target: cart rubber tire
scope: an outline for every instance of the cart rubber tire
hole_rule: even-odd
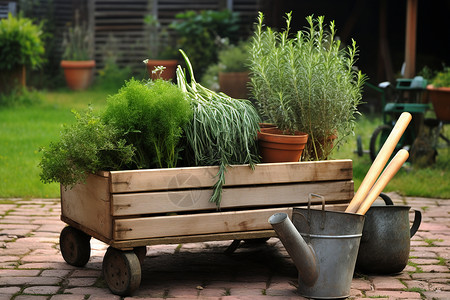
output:
[[[122,251],[109,246],[103,260],[102,269],[104,278],[111,292],[120,296],[129,296],[140,286],[141,278],[141,265],[137,256],[133,251]]]
[[[371,137],[370,142],[370,157],[372,161],[374,161],[385,141],[386,140],[381,140],[378,138],[382,138],[382,134],[387,134],[386,138],[387,138],[392,130],[392,127],[388,125],[381,125],[375,129]]]
[[[90,242],[91,237],[83,232],[71,226],[66,226],[61,232],[59,241],[60,245],[60,249],[63,257],[66,262],[72,266],[81,267],[85,266],[89,260],[91,251]]]

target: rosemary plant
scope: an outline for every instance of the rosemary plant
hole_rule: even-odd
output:
[[[219,165],[219,170],[217,174],[217,181],[213,187],[214,191],[209,201],[216,203],[219,208],[222,194],[222,188],[225,183],[225,176],[226,168],[233,164],[248,164],[253,168],[258,161],[256,138],[260,120],[256,110],[248,100],[234,99],[222,93],[217,93],[210,90],[197,83],[195,79],[192,66],[186,54],[180,50],[185,60],[190,76],[191,82],[187,83],[186,74],[179,65],[177,71],[177,79],[178,85],[187,96],[190,101],[194,116],[192,120],[184,130],[189,148],[193,155],[195,165],[200,166]]]
[[[291,13],[286,14],[286,29],[280,33],[268,28],[263,28],[263,14],[259,13],[258,21],[251,45],[250,52],[250,74],[252,93],[258,104],[261,115],[284,131],[292,132],[299,131],[309,133],[308,144],[303,154],[305,160],[319,160],[326,159],[333,148],[339,145],[350,135],[354,133],[355,117],[358,112],[357,108],[362,98],[361,92],[366,77],[354,67],[358,52],[355,41],[349,46],[341,49],[341,43],[335,36],[335,23],[331,22],[327,31],[323,16],[316,18],[308,15],[309,30],[298,31],[295,35],[290,33]],[[324,143],[332,136],[338,136],[331,147]]]

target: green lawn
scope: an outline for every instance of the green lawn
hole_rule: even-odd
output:
[[[105,105],[107,96],[110,92],[95,90],[83,92],[63,91],[44,93],[45,102],[26,107],[16,107],[0,108],[0,198],[21,197],[29,198],[34,197],[52,198],[59,197],[59,184],[41,184],[39,177],[40,170],[38,166],[40,159],[39,148],[48,144],[58,139],[62,124],[74,122],[74,118],[71,112],[72,108],[79,111],[86,109],[88,104],[92,104],[95,110],[102,109]],[[396,191],[405,196],[416,196],[450,198],[450,186],[448,182],[450,166],[450,157],[449,148],[439,150],[438,160],[436,164],[427,168],[419,169],[410,167],[402,169],[389,184],[384,191]],[[334,154],[332,158],[349,158],[353,160],[355,188],[356,190],[372,163],[367,153],[360,158],[354,151],[356,147],[356,135]],[[361,135],[364,149],[368,149],[371,132],[382,122],[379,117],[363,117],[359,119],[356,134]],[[447,124],[447,137],[450,130]]]

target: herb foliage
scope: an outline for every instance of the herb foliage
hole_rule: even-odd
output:
[[[59,141],[50,143],[49,148],[41,148],[42,158],[39,164],[42,170],[40,175],[41,179],[44,183],[58,182],[65,186],[71,187],[80,182],[84,182],[89,173],[94,173],[100,170],[116,170],[121,169],[130,163],[134,154],[135,149],[132,145],[126,144],[125,139],[121,138],[120,132],[116,127],[104,123],[98,115],[94,114],[91,106],[83,115],[73,111],[76,119],[75,123],[69,126],[64,125]]]
[[[102,119],[107,123],[111,123],[120,130],[125,139],[136,148],[136,155],[134,159],[134,164],[129,168],[153,168],[176,167],[180,149],[178,145],[183,132],[182,128],[191,120],[192,112],[189,103],[175,84],[162,80],[150,81],[146,83],[131,78],[115,95],[110,96]]]
[[[178,85],[187,96],[191,104],[194,116],[192,120],[185,128],[185,133],[189,149],[193,156],[195,165],[202,166],[218,165],[217,181],[213,187],[214,191],[209,201],[216,203],[219,208],[222,194],[222,188],[225,183],[225,176],[226,168],[233,164],[249,164],[252,169],[258,161],[256,138],[260,120],[256,110],[248,100],[234,99],[222,93],[217,93],[204,87],[195,80],[192,66],[186,54],[180,49],[187,65],[191,81],[189,84],[185,73],[179,65],[176,73]]]
[[[280,33],[268,27],[264,29],[263,20],[263,14],[260,12],[250,51],[251,86],[254,97],[258,104],[263,118],[276,125],[282,130],[290,132],[301,131],[309,134],[308,144],[304,152],[304,159],[309,160],[321,160],[327,158],[332,149],[322,146],[330,136],[337,135],[334,145],[335,148],[354,132],[355,122],[355,116],[358,112],[357,108],[362,98],[361,92],[365,81],[365,75],[355,69],[355,64],[358,51],[354,39],[349,47],[342,48],[339,40],[335,36],[335,23],[331,22],[327,31],[323,16],[316,18],[310,15],[306,18],[310,29],[299,31],[292,35],[290,31],[291,13],[286,14],[286,29]]]

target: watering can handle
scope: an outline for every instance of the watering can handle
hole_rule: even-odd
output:
[[[380,193],[379,195],[384,201],[386,205],[394,205],[393,201],[392,200],[388,195],[384,193]]]
[[[421,212],[419,210],[415,210],[414,209],[415,215],[414,219],[413,224],[410,230],[410,237],[413,237],[414,235],[417,231],[418,230],[421,223],[422,217]]]

